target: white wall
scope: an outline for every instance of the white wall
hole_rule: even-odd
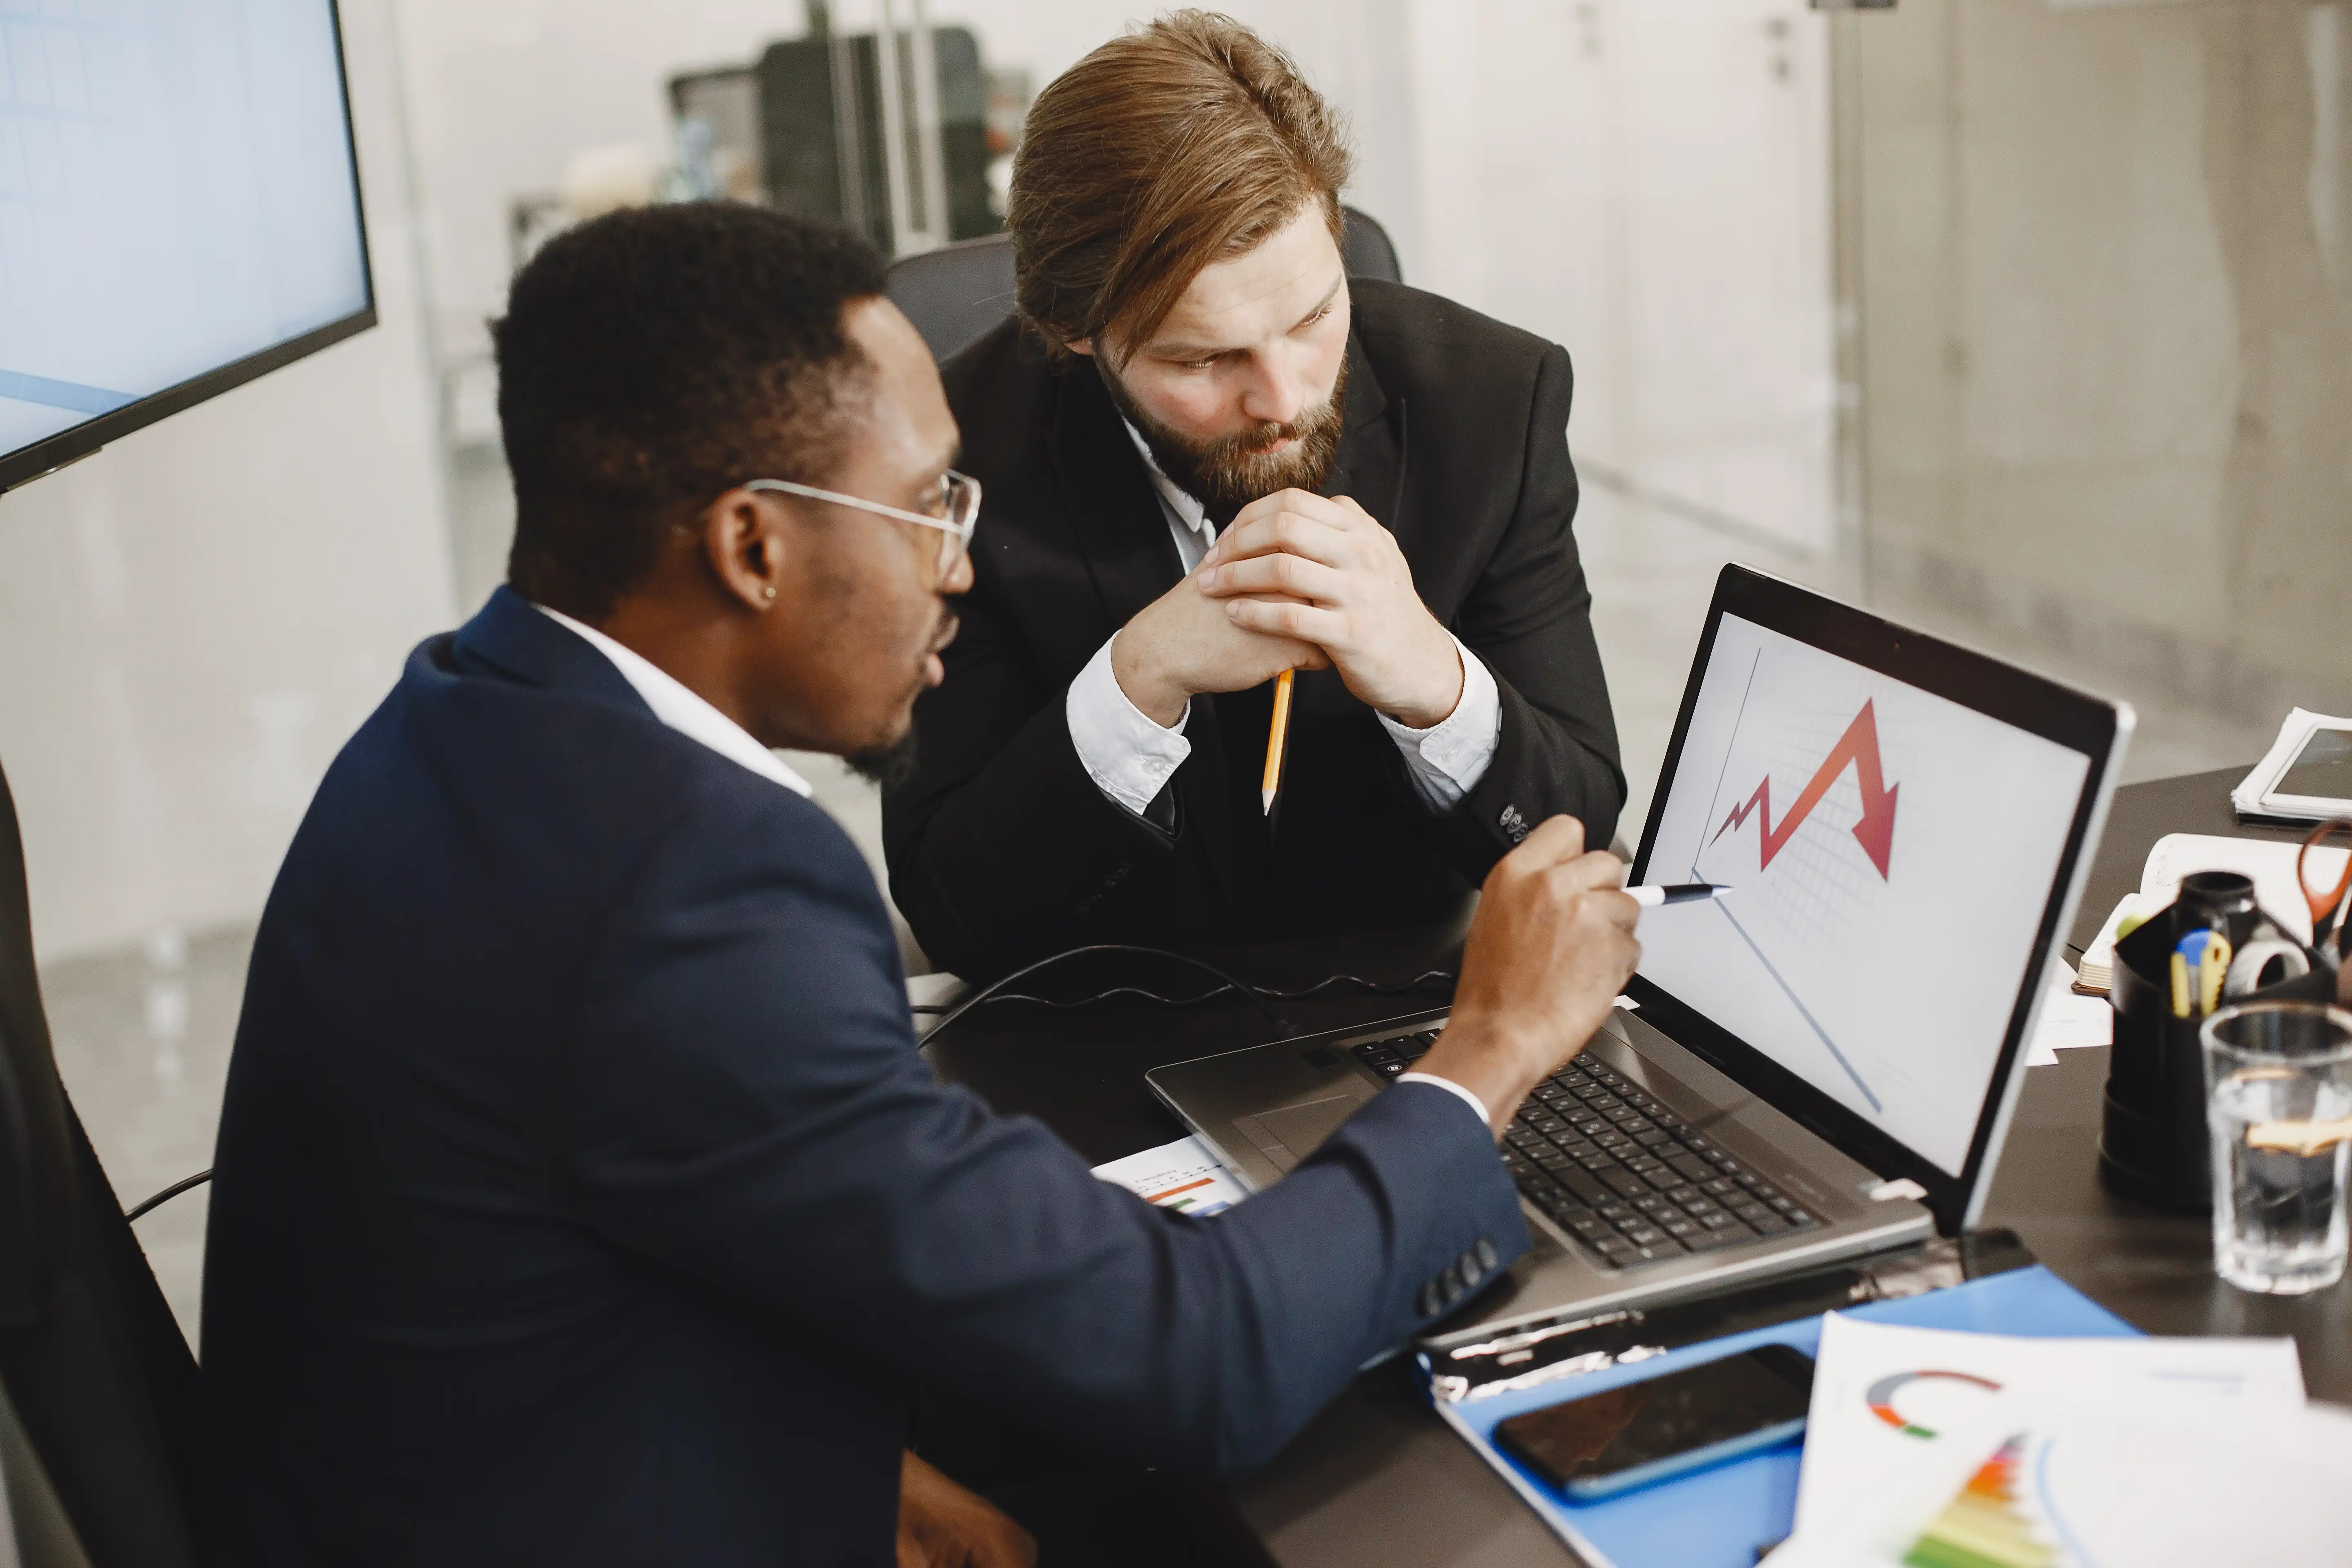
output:
[[[458,358],[483,346],[482,321],[501,308],[508,270],[507,208],[515,196],[553,194],[572,154],[625,142],[666,155],[670,134],[666,80],[684,69],[751,62],[769,42],[803,34],[805,12],[797,0],[682,0],[659,6],[625,0],[395,0],[411,92],[436,325],[446,357]],[[1404,16],[1413,0],[1234,0],[1225,8],[1291,46],[1318,85],[1354,117],[1363,165],[1355,198],[1399,233],[1411,268],[1416,224]],[[971,26],[989,65],[1025,67],[1038,88],[1137,18],[1160,10],[1126,0],[931,0],[932,22]],[[875,0],[836,0],[834,25],[845,32],[869,29],[879,13]]]
[[[1501,0],[1418,0],[1412,9],[1422,269],[1415,280],[1569,346],[1579,374],[1570,438],[1578,458],[1660,500],[1814,555],[1832,543],[1833,349],[1826,23],[1795,0],[1597,0],[1535,8]]]
[[[138,940],[160,929],[256,916],[291,832],[331,754],[394,679],[407,647],[452,618],[446,538],[385,16],[385,0],[344,0],[353,107],[383,324],[379,328],[136,435],[75,467],[0,497],[0,751],[25,831],[36,936],[44,960]]]
[[[1581,374],[1572,441],[1580,455],[1648,489],[1813,552],[1830,544],[1832,375],[1826,24],[1797,0],[1588,0],[1535,7],[1502,0],[1230,0],[1230,12],[1285,45],[1352,124],[1360,171],[1349,198],[1391,229],[1410,279],[1569,345]],[[661,153],[669,133],[663,82],[686,68],[743,61],[804,26],[798,0],[697,0],[654,8],[628,0],[399,0],[412,76],[436,320],[445,363],[479,358],[506,284],[508,204],[517,195],[552,192],[574,153],[623,142]],[[1038,88],[1151,8],[1126,0],[933,0],[933,20],[971,26],[990,65],[1024,68]],[[879,0],[836,0],[836,27],[871,28]]]

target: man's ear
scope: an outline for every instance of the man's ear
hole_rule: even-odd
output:
[[[703,552],[722,593],[755,613],[773,608],[781,590],[786,554],[784,508],[781,502],[761,492],[738,487],[719,496],[704,513],[702,520]]]

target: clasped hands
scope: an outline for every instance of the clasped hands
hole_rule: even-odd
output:
[[[1193,694],[1246,690],[1289,668],[1336,668],[1351,694],[1408,728],[1425,729],[1449,717],[1460,700],[1465,677],[1454,641],[1421,601],[1396,539],[1352,500],[1288,489],[1260,499],[1240,510],[1192,574],[1128,623],[1112,645],[1112,671],[1130,701],[1163,728],[1175,725]]]

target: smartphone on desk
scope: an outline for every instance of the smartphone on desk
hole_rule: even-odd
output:
[[[1811,1357],[1776,1343],[1504,1420],[1494,1431],[1499,1446],[1574,1501],[1599,1500],[1784,1442],[1804,1430],[1814,1366]]]

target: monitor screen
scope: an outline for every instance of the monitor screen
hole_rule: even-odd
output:
[[[1721,898],[1645,911],[1640,973],[1655,986],[1945,1172],[1962,1173],[2081,805],[2092,759],[2070,748],[1729,613],[1722,615],[1643,857],[1647,882],[1710,881],[1732,889]]]
[[[372,323],[374,315],[332,0],[0,0],[0,487],[15,482]]]

